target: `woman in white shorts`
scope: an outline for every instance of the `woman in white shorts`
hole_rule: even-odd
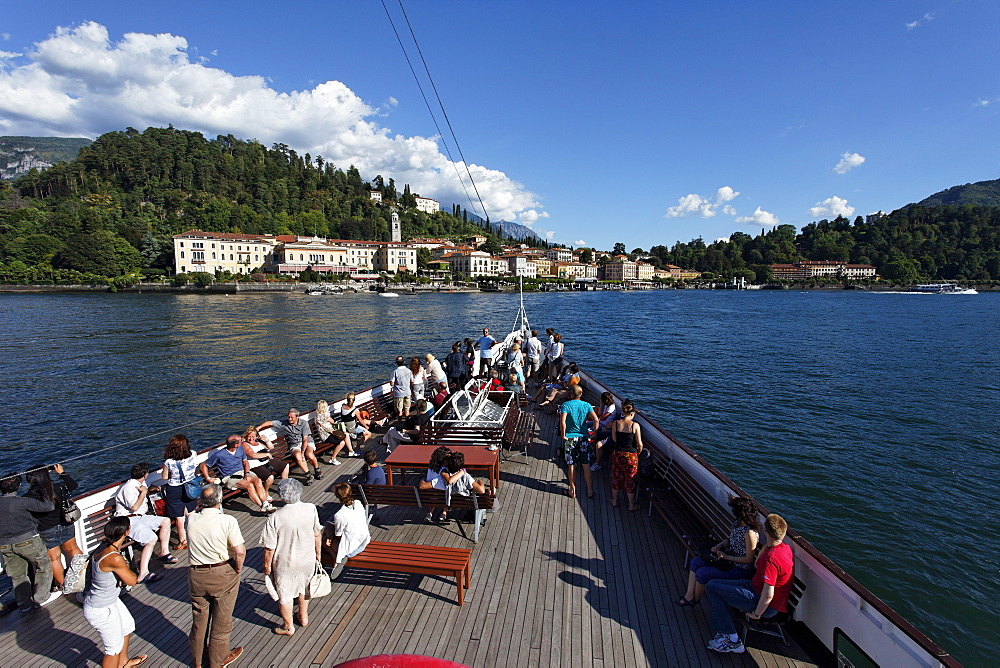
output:
[[[104,526],[104,540],[92,557],[91,564],[91,580],[85,595],[83,613],[87,622],[100,634],[104,653],[102,668],[121,668],[137,666],[146,661],[147,655],[140,655],[132,659],[128,657],[129,636],[135,629],[134,620],[120,598],[120,584],[131,586],[137,584],[137,576],[131,570],[121,552],[123,543],[129,535],[130,523],[128,517],[114,517]]]

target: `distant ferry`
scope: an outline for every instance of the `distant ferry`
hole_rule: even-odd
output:
[[[935,283],[931,284],[919,284],[908,291],[912,292],[930,294],[944,294],[973,295],[978,294],[978,291],[973,288],[965,288],[953,283]]]

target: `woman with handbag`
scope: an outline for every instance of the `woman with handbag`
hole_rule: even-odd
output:
[[[696,605],[704,592],[707,582],[714,579],[736,580],[751,579],[756,550],[759,539],[759,531],[758,513],[753,501],[745,497],[731,497],[727,503],[733,511],[736,521],[729,537],[709,549],[704,557],[694,557],[689,564],[689,574],[687,591],[675,603],[682,608]]]
[[[177,434],[170,439],[164,451],[164,464],[161,475],[165,484],[163,488],[166,504],[166,516],[173,520],[178,534],[178,542],[176,549],[180,550],[188,548],[186,537],[185,517],[196,509],[200,492],[201,479],[197,473],[197,455],[191,450],[188,438],[182,434]]]
[[[268,517],[261,535],[260,543],[264,549],[263,562],[263,574],[272,579],[277,596],[282,625],[272,629],[276,635],[294,636],[293,605],[297,598],[299,609],[299,623],[303,628],[308,625],[308,602],[310,597],[309,582],[315,573],[316,565],[320,559],[321,539],[321,527],[315,505],[301,501],[303,486],[298,480],[289,478],[279,482],[278,491],[285,505]]]
[[[25,496],[54,503],[52,511],[31,514],[37,519],[39,535],[44,543],[51,563],[53,578],[52,591],[56,592],[68,585],[70,591],[76,591],[86,564],[86,557],[75,541],[75,522],[80,516],[79,509],[72,500],[69,494],[79,486],[60,464],[56,464],[51,467],[42,465],[28,471],[26,477],[29,484],[29,489]],[[64,553],[70,566],[68,573],[64,571],[62,559]],[[59,475],[59,481],[54,484],[51,478],[50,470]]]

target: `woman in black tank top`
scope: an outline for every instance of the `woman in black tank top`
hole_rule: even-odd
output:
[[[622,404],[621,410],[623,417],[612,424],[611,444],[613,452],[611,466],[611,504],[617,508],[619,491],[624,489],[628,498],[630,511],[638,510],[636,503],[636,479],[638,472],[638,457],[643,448],[640,425],[634,421],[636,410],[631,400],[627,399]]]

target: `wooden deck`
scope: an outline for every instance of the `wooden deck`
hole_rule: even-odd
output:
[[[227,511],[239,518],[248,549],[231,644],[246,648],[237,666],[331,666],[348,659],[384,653],[426,654],[475,667],[502,666],[775,666],[812,665],[800,647],[786,648],[779,640],[753,633],[745,655],[719,656],[705,648],[711,634],[705,604],[686,610],[672,604],[686,584],[682,550],[659,520],[642,512],[628,513],[624,499],[617,509],[609,505],[609,471],[595,473],[596,498],[588,500],[581,484],[577,500],[564,496],[564,470],[553,461],[556,424],[552,417],[539,414],[540,430],[526,463],[520,457],[504,463],[498,511],[491,513],[477,545],[472,543],[470,525],[425,525],[421,508],[382,508],[372,530],[372,539],[473,548],[472,582],[463,607],[456,606],[454,584],[445,578],[346,570],[333,585],[332,595],[311,602],[310,625],[290,638],[273,635],[272,628],[278,623],[277,606],[266,594],[260,572],[262,551],[257,542],[265,519],[238,499],[227,504]],[[81,607],[65,597],[24,618],[16,611],[0,619],[0,666],[99,666],[101,656],[97,634],[83,619]],[[148,666],[190,665],[187,637],[191,621],[185,552],[174,552],[182,562],[163,570],[165,579],[148,587],[140,586],[123,599],[137,621],[131,642],[131,655],[149,654]],[[322,521],[329,521],[336,508],[331,486],[360,469],[360,460],[342,459],[343,467],[325,466],[326,479],[307,488],[304,500],[318,504]]]

